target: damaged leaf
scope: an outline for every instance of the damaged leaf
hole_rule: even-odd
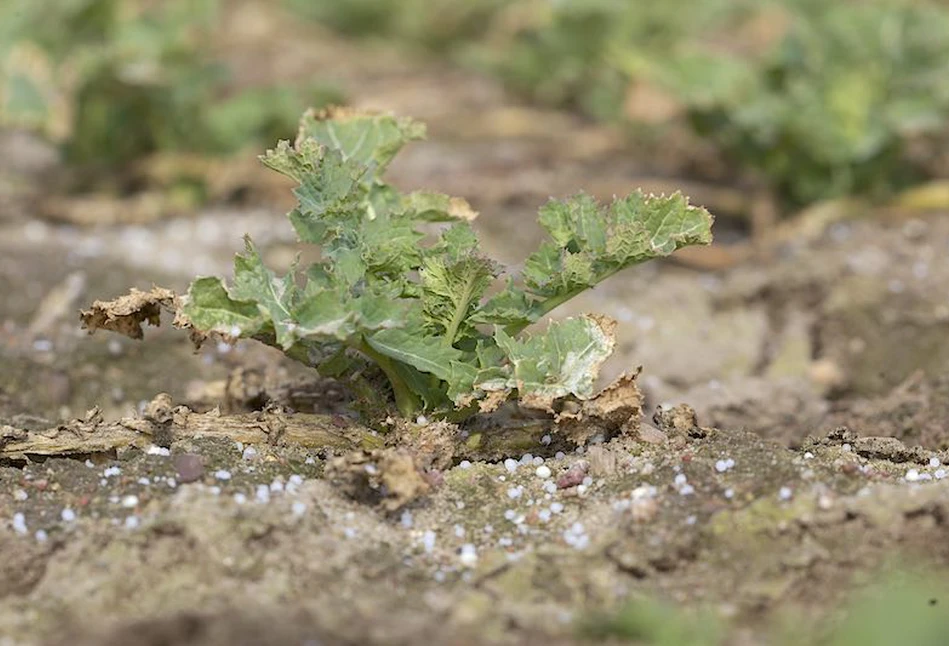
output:
[[[594,394],[599,369],[613,351],[615,322],[606,317],[587,315],[552,323],[545,330],[528,334],[523,330],[564,302],[630,265],[667,255],[684,246],[711,243],[712,215],[678,195],[655,197],[636,192],[604,206],[584,193],[562,201],[552,200],[541,209],[540,222],[549,236],[515,273],[481,254],[478,238],[470,224],[476,215],[466,201],[430,191],[403,194],[384,181],[384,172],[402,146],[422,136],[425,129],[413,121],[380,114],[335,108],[303,116],[296,143],[281,142],[261,158],[264,164],[296,181],[297,206],[288,215],[301,241],[319,246],[319,261],[281,276],[267,268],[252,241],[235,260],[233,280],[199,277],[180,301],[165,293],[166,306],[176,309],[178,327],[190,327],[198,340],[211,333],[231,338],[251,338],[272,345],[325,374],[346,380],[379,412],[392,404],[408,419],[423,412],[452,420],[495,409],[514,397],[525,406],[556,414],[561,420],[600,419],[613,432],[642,404],[631,379],[626,390]],[[155,322],[162,295],[131,294],[105,308],[97,302],[87,328],[104,327],[141,337],[141,320]],[[598,411],[604,397],[621,400],[614,415]]]
[[[173,312],[177,310],[178,298],[173,291],[158,286],[147,292],[132,288],[129,294],[112,301],[95,301],[89,310],[80,311],[81,327],[92,333],[99,329],[109,330],[136,339],[142,339],[144,335],[142,327],[143,322],[156,327],[160,324],[160,316],[162,309]]]
[[[509,362],[505,376],[480,383],[478,387],[486,391],[518,391],[521,402],[530,407],[553,411],[553,405],[556,400],[572,395],[584,399],[592,396],[600,367],[611,354],[615,343],[615,321],[609,318],[586,315],[552,323],[545,332],[526,336],[522,339],[515,339],[501,330],[496,331],[495,340]]]

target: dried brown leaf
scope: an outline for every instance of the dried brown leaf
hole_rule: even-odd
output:
[[[92,333],[99,329],[103,329],[119,333],[134,339],[142,339],[144,335],[142,327],[143,322],[156,327],[160,324],[161,309],[178,314],[179,306],[178,296],[171,290],[157,286],[146,292],[133,288],[129,294],[110,301],[95,301],[89,310],[81,311],[80,316],[82,327]],[[178,316],[175,322],[180,328]]]

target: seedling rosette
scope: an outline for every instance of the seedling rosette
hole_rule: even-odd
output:
[[[599,370],[614,348],[613,320],[589,314],[550,323],[545,330],[529,333],[524,330],[563,303],[628,266],[667,255],[684,246],[711,242],[712,217],[705,209],[691,206],[683,195],[655,197],[636,192],[603,206],[586,194],[548,202],[539,213],[548,238],[528,257],[519,273],[506,273],[501,265],[482,254],[471,222],[477,215],[464,200],[432,192],[401,193],[383,179],[387,166],[406,143],[424,137],[424,126],[408,119],[336,108],[303,116],[296,143],[282,142],[260,158],[264,164],[294,180],[297,205],[288,216],[301,242],[319,246],[321,260],[303,269],[297,264],[283,277],[268,269],[249,238],[244,253],[236,257],[233,280],[226,282],[216,277],[197,278],[177,305],[180,325],[192,328],[192,334],[254,339],[282,349],[287,355],[352,385],[367,397],[379,396],[373,377],[383,375],[388,386],[385,396],[405,418],[425,414],[456,420],[495,408],[515,395],[523,405],[550,410],[562,398],[590,399]],[[96,322],[85,313],[86,327],[109,327]]]

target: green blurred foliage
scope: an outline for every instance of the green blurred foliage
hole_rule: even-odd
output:
[[[500,11],[510,4],[510,0],[347,0],[343,2],[336,0],[284,0],[290,7],[304,16],[323,23],[342,33],[353,36],[397,39],[424,49],[442,51],[454,48],[460,43],[485,35]]]
[[[699,103],[682,89],[695,131],[718,142],[733,159],[764,174],[783,196],[797,204],[849,194],[879,198],[925,178],[926,170],[908,163],[907,145],[915,137],[945,133],[949,127],[949,87],[942,79],[949,78],[949,11],[933,7],[882,5],[849,6],[834,2],[800,13],[784,38],[756,64],[736,59],[709,60],[734,79],[717,95]]]
[[[74,164],[109,169],[160,151],[224,154],[294,135],[298,114],[309,105],[321,105],[339,98],[335,92],[315,85],[307,88],[263,87],[248,90],[235,88],[227,67],[213,58],[211,44],[222,8],[216,0],[9,0],[0,5],[0,124],[31,127],[62,143],[68,160]]]
[[[840,612],[802,617],[787,609],[778,609],[769,629],[767,642],[783,646],[810,644],[818,646],[943,646],[949,643],[949,586],[944,578],[911,570],[881,573],[877,581],[854,595]],[[638,599],[626,603],[614,612],[589,615],[578,623],[579,634],[591,641],[625,642],[645,646],[715,646],[726,643],[730,629],[728,623],[717,618],[710,612],[690,613],[682,608],[648,599]]]
[[[724,643],[725,625],[710,614],[692,615],[674,606],[647,599],[639,599],[627,603],[616,612],[595,614],[583,619],[578,626],[580,635],[590,641],[618,641],[647,646],[719,646]]]
[[[349,33],[398,38],[448,55],[498,76],[514,91],[541,103],[573,108],[596,118],[629,123],[631,133],[661,140],[662,128],[682,126],[714,143],[739,174],[764,181],[791,206],[853,193],[880,198],[940,171],[909,157],[908,146],[918,138],[949,133],[949,6],[934,0],[852,0],[838,3],[813,0],[670,0],[650,3],[615,0],[526,0],[469,2],[440,0],[437,9],[421,10],[416,2],[385,0],[340,3],[320,0],[307,3],[309,14]],[[663,94],[669,118],[642,120],[632,89],[639,85]]]

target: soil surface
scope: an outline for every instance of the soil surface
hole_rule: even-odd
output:
[[[620,274],[555,314],[595,311],[617,318],[619,343],[604,380],[639,367],[646,412],[638,431],[577,446],[551,432],[528,433],[504,453],[471,449],[470,431],[417,420],[388,437],[358,427],[348,414],[346,392],[268,349],[252,344],[209,347],[195,355],[185,334],[149,328],[144,342],[78,330],[77,311],[91,302],[155,284],[182,291],[197,274],[226,274],[246,232],[254,238],[272,266],[288,266],[296,251],[283,197],[246,204],[222,203],[186,217],[75,223],[36,217],[36,205],[60,163],[56,151],[21,132],[0,134],[0,451],[22,441],[89,442],[64,457],[10,455],[0,463],[0,644],[576,643],[579,625],[592,614],[621,608],[629,599],[662,599],[691,612],[706,611],[727,625],[728,644],[773,643],[774,627],[794,616],[833,620],[853,589],[875,579],[883,566],[909,563],[937,573],[949,565],[949,342],[949,214],[858,214],[784,243],[759,257],[712,270],[680,262],[656,263]],[[569,115],[520,106],[488,79],[374,45],[348,43],[254,2],[238,3],[222,28],[220,51],[247,75],[299,79],[317,70],[359,106],[391,110],[429,123],[429,141],[413,145],[393,164],[392,175],[401,187],[436,189],[467,198],[482,214],[477,224],[486,252],[516,265],[540,236],[533,216],[544,199],[584,189],[603,197],[645,188],[678,187],[717,214],[740,210],[741,194],[664,176],[688,163],[640,159],[616,132]],[[102,449],[93,439],[107,430],[140,438]],[[720,239],[745,235],[741,221],[720,218]],[[295,441],[310,428],[333,443]]]

